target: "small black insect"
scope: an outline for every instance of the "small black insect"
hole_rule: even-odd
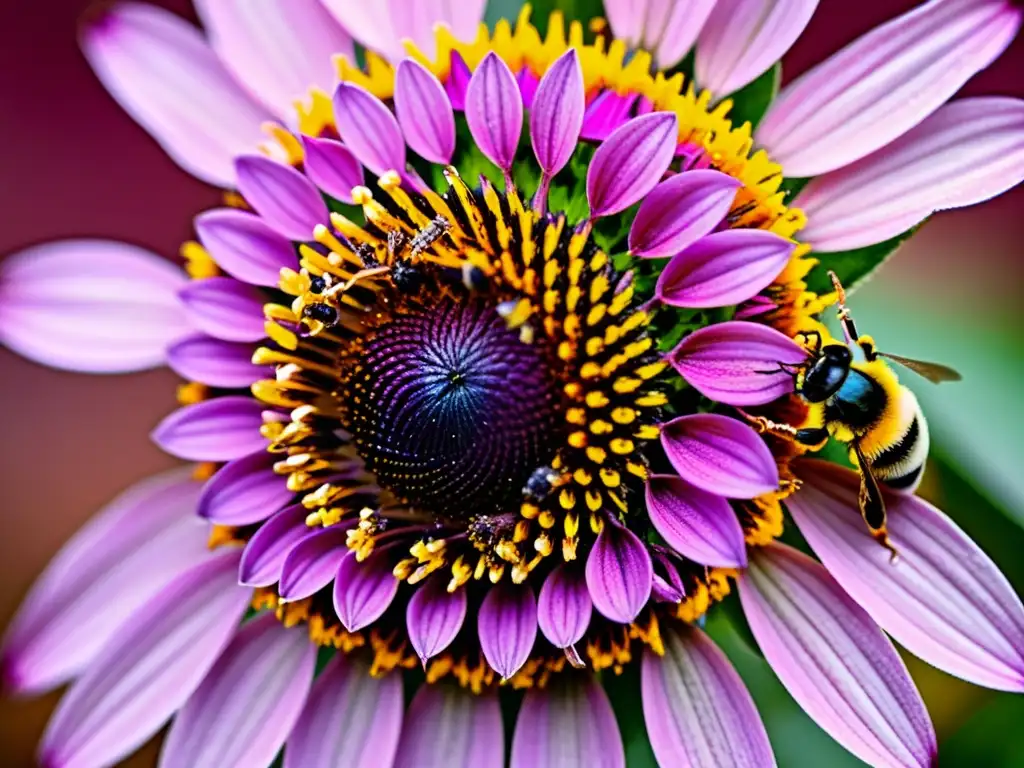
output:
[[[360,259],[364,268],[370,269],[380,265],[375,253],[374,247],[364,243],[358,245],[355,249],[355,253]]]
[[[338,311],[333,307],[324,303],[316,303],[306,305],[303,311],[305,316],[313,320],[319,321],[325,325],[330,326],[337,322],[338,318]]]
[[[559,475],[550,467],[540,467],[533,472],[527,481],[523,489],[524,496],[533,500],[540,501],[547,497],[553,489],[555,482],[559,479]]]
[[[310,276],[310,292],[316,294],[320,294],[327,288],[327,281],[321,276]]]
[[[396,288],[401,292],[410,294],[416,292],[422,287],[424,280],[424,276],[422,270],[417,266],[405,260],[398,260],[391,268],[390,273],[391,279]]]
[[[411,242],[411,252],[414,257],[428,248],[448,231],[450,225],[448,221],[445,217],[438,215],[433,219],[414,236]]]

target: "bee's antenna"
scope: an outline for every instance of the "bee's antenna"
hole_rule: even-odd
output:
[[[845,339],[848,344],[854,344],[859,337],[856,327],[849,309],[846,304],[846,293],[838,277],[835,272],[830,270],[828,273],[837,294],[838,302],[838,307],[837,316],[842,325]]]

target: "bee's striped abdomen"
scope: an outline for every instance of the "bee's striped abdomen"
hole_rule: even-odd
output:
[[[874,476],[891,488],[908,491],[915,490],[920,481],[929,449],[929,438],[928,427],[916,398],[910,390],[903,387],[901,394],[900,409],[906,420],[906,427],[896,441],[871,458],[871,466]]]

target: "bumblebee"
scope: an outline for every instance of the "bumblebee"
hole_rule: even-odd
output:
[[[878,482],[896,490],[912,493],[920,483],[929,448],[928,426],[917,399],[909,389],[901,384],[886,359],[896,362],[935,383],[958,380],[961,376],[951,368],[878,351],[871,336],[859,334],[846,303],[845,292],[835,273],[830,273],[838,298],[838,316],[846,341],[823,343],[819,333],[806,334],[809,359],[800,365],[782,367],[795,376],[795,391],[809,407],[808,417],[800,428],[777,424],[761,417],[753,419],[761,430],[787,434],[811,450],[820,450],[833,437],[849,447],[851,462],[857,466],[861,481],[859,500],[860,511],[873,536],[896,557],[897,553],[888,538],[885,503]]]

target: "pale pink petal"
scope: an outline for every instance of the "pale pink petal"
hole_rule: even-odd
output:
[[[354,187],[363,185],[365,179],[362,166],[353,153],[341,143],[332,139],[313,138],[306,136],[302,136],[305,157],[304,168],[310,179],[324,192],[341,201],[349,204],[353,203],[352,191]]]
[[[226,277],[214,277],[192,282],[179,290],[178,297],[186,309],[189,321],[199,329],[211,336],[229,341],[246,342],[260,341],[265,338],[265,319],[263,309],[266,298],[262,292],[254,286]]]
[[[196,217],[194,224],[200,241],[221,268],[235,278],[255,285],[277,287],[282,267],[298,270],[298,258],[294,247],[288,239],[272,229],[264,219],[247,212],[224,208],[205,212]]]
[[[654,475],[649,479],[646,491],[646,504],[651,521],[657,531],[676,552],[698,563],[712,567],[737,568],[745,567],[747,559],[743,530],[735,513],[724,498],[704,491],[678,477],[666,475]]]
[[[561,563],[549,574],[541,588],[538,600],[538,624],[545,637],[558,648],[568,648],[581,640],[589,625],[592,615],[593,605],[583,571],[566,563]]]
[[[451,593],[447,588],[447,580],[438,575],[418,588],[410,600],[406,611],[406,625],[411,644],[423,663],[444,650],[453,642],[463,625],[467,611],[466,590],[460,587]]]
[[[587,585],[595,608],[602,614],[613,621],[625,624],[632,622],[647,603],[652,590],[653,566],[647,547],[634,533],[623,526],[610,521],[605,524],[588,557],[585,570]]]
[[[818,4],[818,0],[717,0],[711,14],[699,35],[695,60],[695,78],[700,87],[708,89],[718,97],[735,92],[755,79],[781,59],[805,29]]]
[[[109,241],[74,240],[35,246],[5,259],[0,267],[0,341],[20,355],[55,368],[95,373],[130,372],[164,364],[166,346],[189,333],[190,325],[176,294],[189,281],[179,268],[140,248]]]
[[[379,0],[375,2],[360,2],[360,0],[320,0],[340,24],[363,46],[392,59],[399,59],[405,54],[400,40],[395,37],[391,20],[391,8],[390,0]]]
[[[646,15],[644,21],[643,46],[654,54],[655,67],[663,70],[670,69],[682,60],[693,45],[718,0],[690,0],[686,3],[675,0],[646,0]]]
[[[436,48],[435,37],[435,28],[439,23],[449,27],[457,39],[470,42],[476,38],[479,24],[483,19],[486,0],[385,0],[389,6],[394,39],[398,41],[408,38],[429,56],[434,56]]]
[[[79,679],[63,697],[43,737],[39,760],[45,766],[97,766],[114,764],[148,740],[181,707],[201,683],[233,635],[250,601],[251,592],[235,584],[240,550],[227,550],[179,576],[132,616]]]
[[[615,37],[623,40],[631,46],[638,46],[641,40],[647,0],[605,0],[604,5],[606,15],[612,31]]]
[[[397,673],[375,677],[370,675],[370,665],[356,654],[338,653],[317,677],[302,714],[289,736],[284,755],[284,768],[375,768],[392,765],[401,731],[403,715],[402,675]]]
[[[483,60],[474,72],[467,90],[465,108],[466,119],[475,142],[486,157],[507,173],[512,166],[522,129],[523,117],[523,102],[516,80],[505,61],[492,50]]]
[[[352,39],[335,21],[318,0],[196,0],[195,6],[215,51],[231,72],[251,93],[279,116],[291,122],[295,120],[295,103],[306,98],[313,86],[330,93],[337,79],[331,56],[341,54],[354,61]]]
[[[257,345],[224,341],[203,335],[195,335],[182,340],[167,349],[168,366],[184,378],[214,387],[233,388],[247,388],[257,380],[272,377],[274,372],[271,367],[252,364],[252,358]]]
[[[259,432],[262,423],[262,404],[254,398],[243,396],[226,396],[181,407],[165,418],[152,433],[152,439],[165,451],[180,458],[196,461],[232,461],[267,446],[267,440]]]
[[[5,684],[20,693],[38,693],[65,682],[85,668],[130,615],[180,573],[206,556],[204,525],[193,517],[201,485],[191,479],[191,470],[176,470],[139,482],[106,506],[60,550],[39,578],[6,631],[0,664]]]
[[[899,643],[924,660],[956,676],[987,687],[1024,692],[1024,608],[1019,597],[991,559],[941,511],[917,497],[885,490],[890,538],[900,555],[895,563],[870,535],[858,511],[859,477],[852,471],[820,461],[802,461],[796,470],[804,485],[786,504],[804,535],[839,584]]]
[[[260,126],[272,116],[235,81],[196,28],[165,10],[144,3],[122,3],[105,10],[84,32],[81,43],[86,56],[104,86],[130,115],[152,134],[170,156],[186,170],[204,181],[220,186],[232,186],[234,178],[233,157],[253,150],[265,138]]]
[[[335,119],[340,137],[359,161],[375,174],[381,175],[390,170],[404,173],[406,154],[405,143],[397,119],[381,101],[361,87],[347,83],[341,83],[336,90],[333,99]]]
[[[283,563],[278,593],[284,601],[301,600],[314,594],[328,585],[333,581],[343,558],[350,553],[346,544],[348,530],[339,526],[331,526],[314,532],[301,540],[290,550]]]
[[[308,241],[313,239],[313,232],[317,226],[329,224],[328,209],[317,189],[306,176],[293,168],[259,155],[246,155],[237,159],[235,164],[239,191],[269,226],[288,239],[296,241]]]
[[[202,517],[218,524],[233,526],[249,525],[266,519],[284,506],[294,495],[287,487],[285,477],[273,471],[273,466],[279,457],[264,450],[258,451],[228,463],[217,472],[205,485],[199,499],[197,512]]]
[[[530,120],[531,141],[539,165],[547,175],[554,175],[565,166],[577,145],[582,126],[585,108],[585,93],[581,67],[576,50],[571,48],[553,63],[539,83],[531,105]]]
[[[392,566],[385,552],[372,554],[364,561],[359,563],[353,551],[342,560],[335,579],[333,597],[336,614],[347,631],[355,632],[372,624],[387,610],[397,593],[399,582],[392,573]]]
[[[698,628],[683,625],[663,632],[665,653],[662,657],[649,650],[644,651],[641,682],[644,717],[653,750],[660,765],[684,768],[700,768],[704,766],[729,766],[733,768],[771,768],[776,764],[766,732],[754,703],[743,682],[724,654],[707,635]]]
[[[442,682],[437,684],[423,684],[417,692],[407,712],[393,768],[503,768],[505,751],[501,708],[496,691],[490,691],[477,695],[456,685]]]
[[[666,455],[677,472],[690,483],[709,492],[732,499],[750,499],[777,490],[779,483],[778,467],[772,453],[763,439],[751,427],[736,419],[719,414],[695,414],[679,417],[663,425],[661,432],[661,442]]]
[[[723,220],[730,209],[740,182],[729,175],[713,170],[696,170],[678,174],[659,184],[645,197],[635,217],[629,233],[629,250],[635,256],[650,258],[673,256],[713,231]]]
[[[533,688],[528,691],[520,708],[513,737],[510,768],[576,768],[580,766],[599,766],[603,768],[626,768],[625,755],[617,722],[606,693],[592,675],[555,680],[543,688]]]
[[[317,530],[306,525],[306,519],[310,513],[303,505],[297,504],[279,511],[256,531],[246,545],[241,559],[239,573],[239,583],[248,586],[269,586],[279,581],[286,557],[295,546],[307,537],[315,535]]]
[[[948,103],[888,146],[852,164],[811,181],[793,203],[807,214],[808,224],[799,237],[820,251],[850,250],[890,239],[924,220],[935,211],[973,205],[1005,192],[1024,180],[1024,101],[1005,97],[979,97]]]
[[[788,691],[816,723],[853,754],[874,766],[932,766],[937,756],[935,734],[921,698],[891,642],[822,566],[795,550],[779,544],[756,548],[749,567],[739,579],[741,604],[761,651]]]
[[[961,87],[971,76],[991,63],[1014,38],[1024,12],[1005,0],[933,0],[869,32],[783,89],[757,128],[756,139],[791,178],[815,176],[843,167],[890,143],[926,118]]]
[[[394,101],[396,115],[408,145],[418,154],[430,162],[445,165],[449,163],[455,148],[455,125],[452,105],[444,89],[435,76],[420,63],[412,59],[403,59],[396,69]]]
[[[528,585],[515,585],[503,582],[488,591],[479,609],[477,626],[481,650],[488,664],[504,679],[510,679],[528,659],[537,635],[537,605],[532,588]]]

